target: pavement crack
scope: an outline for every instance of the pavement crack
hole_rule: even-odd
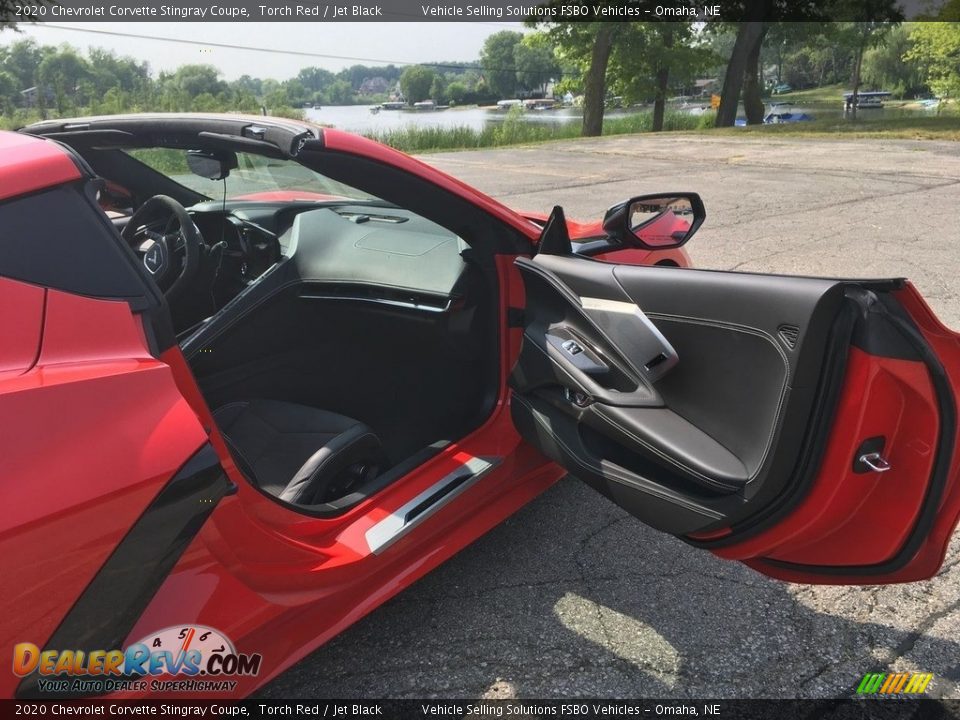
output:
[[[912,652],[920,640],[923,639],[938,621],[948,616],[952,613],[960,609],[960,598],[949,605],[925,617],[924,619],[916,629],[909,632],[905,638],[892,650],[892,663],[902,658]]]

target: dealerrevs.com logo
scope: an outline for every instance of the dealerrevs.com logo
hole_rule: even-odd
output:
[[[101,693],[123,691],[175,692],[231,692],[237,687],[237,676],[257,676],[263,659],[260,654],[237,653],[230,639],[215,629],[206,626],[190,625],[169,627],[147,636],[123,650],[42,650],[35,644],[26,642],[15,645],[13,656],[13,672],[22,678],[37,673],[37,689],[44,693]]]

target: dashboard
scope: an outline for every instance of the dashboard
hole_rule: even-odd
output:
[[[269,230],[230,212],[191,209],[189,213],[208,247],[223,243],[223,260],[226,272],[233,272],[245,281],[253,280],[281,258],[281,250],[276,234]]]
[[[412,212],[383,203],[350,201],[319,203],[228,201],[226,206],[212,202],[194,206],[188,210],[209,247],[223,243],[222,267],[214,290],[216,310],[202,325],[190,329],[188,346],[235,323],[240,315],[273,294],[294,286],[301,297],[318,300],[360,303],[400,312],[437,317],[457,307],[464,296],[468,265],[468,244],[452,232]]]

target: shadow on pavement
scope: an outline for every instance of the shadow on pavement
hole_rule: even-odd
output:
[[[770,580],[737,563],[722,561],[644,526],[578,482],[567,478],[465,551],[276,679],[259,693],[264,698],[357,697],[557,698],[574,697],[842,697],[851,695],[865,672],[891,669],[933,672],[930,696],[955,696],[960,674],[960,645],[954,639],[960,619],[959,573],[948,570],[930,582],[879,588],[809,587]]]

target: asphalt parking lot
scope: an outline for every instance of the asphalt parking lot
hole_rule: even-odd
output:
[[[769,580],[740,565],[722,561],[643,526],[575,480],[567,478],[484,538],[271,683],[262,693],[266,697],[764,697],[848,697],[865,672],[889,669],[935,673],[930,695],[960,698],[960,541],[954,542],[941,575],[928,582],[883,588],[808,587]],[[897,141],[761,140],[670,135],[608,138],[526,148],[428,155],[424,159],[520,209],[548,211],[553,204],[563,204],[570,218],[598,218],[607,206],[628,196],[662,190],[693,190],[702,193],[709,219],[688,247],[696,266],[721,269],[833,276],[907,276],[914,281],[946,323],[960,329],[960,143]]]

